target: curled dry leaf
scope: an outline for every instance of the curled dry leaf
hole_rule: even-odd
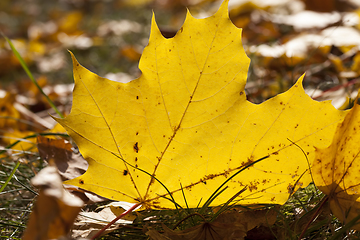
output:
[[[248,231],[256,227],[263,226],[270,226],[274,224],[277,218],[277,211],[274,209],[267,209],[263,210],[255,210],[240,212],[233,211],[231,212],[226,212],[220,215],[215,221],[215,222],[226,223],[234,223],[241,224],[245,226],[246,231]]]
[[[73,227],[72,233],[72,237],[75,238],[81,237],[86,238],[90,238],[94,236],[98,231],[105,227],[105,226],[119,215],[133,206],[134,205],[129,203],[123,202],[114,202],[102,207],[104,208],[98,212],[82,212],[77,218]],[[117,229],[122,225],[127,224],[131,224],[136,217],[134,214],[130,213],[125,216],[117,221],[110,227],[104,231],[104,235]]]
[[[59,173],[63,181],[67,180],[72,179],[81,175],[87,171],[88,165],[87,161],[79,154],[73,153],[72,146],[70,143],[63,139],[52,139],[41,136],[37,136],[37,146],[39,151],[40,157],[48,162],[51,160],[54,162],[59,171]]]
[[[155,230],[151,229],[146,233],[151,239],[156,240],[170,239],[175,240],[195,240],[238,239],[243,239],[247,234],[247,232],[256,227],[263,226],[269,227],[275,223],[277,216],[277,212],[274,210],[253,210],[255,211],[235,212],[227,212],[220,215],[214,222],[208,223],[203,223],[194,227],[181,231],[175,231],[163,226],[164,234],[161,234]]]
[[[23,240],[28,240],[37,239],[42,240],[53,239],[57,239],[68,234],[75,219],[83,205],[83,201],[67,192],[63,188],[62,181],[55,166],[48,166],[39,172],[31,181],[34,186],[39,188],[40,192],[34,207],[33,208],[27,227],[23,236]]]
[[[41,136],[37,136],[37,146],[39,153],[40,157],[48,162],[54,162],[63,181],[75,178],[82,175],[88,168],[88,164],[86,160],[79,154],[75,154],[72,149],[72,145],[67,141],[63,139],[54,139],[48,138]],[[92,202],[101,202],[107,200],[107,199],[90,192],[82,190],[78,188],[71,186],[64,186],[75,195],[79,197],[84,201],[87,202],[90,200]]]
[[[345,223],[360,215],[360,149],[359,145],[360,141],[360,112],[359,99],[357,99],[355,105],[346,116],[343,122],[339,124],[332,143],[328,148],[316,150],[316,157],[313,164],[313,176],[316,186],[329,197],[329,201],[331,210],[335,216]],[[356,224],[352,229],[360,230],[360,224]]]

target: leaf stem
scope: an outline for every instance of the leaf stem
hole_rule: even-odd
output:
[[[173,202],[177,210],[178,208],[177,204],[178,205],[173,197],[171,193],[168,189],[161,181],[151,174],[142,169],[135,166],[129,163],[120,157],[116,154],[112,152],[110,153],[112,154],[123,161],[123,162],[127,164],[135,169],[136,169],[148,175],[152,178],[156,180],[159,184],[161,184],[168,193],[171,199],[168,199]]]
[[[113,220],[109,223],[103,228],[93,236],[90,240],[95,240],[97,238],[101,236],[101,234],[113,224],[124,216],[131,212],[141,205],[141,203],[136,203],[138,204],[135,204],[130,208],[118,216]]]

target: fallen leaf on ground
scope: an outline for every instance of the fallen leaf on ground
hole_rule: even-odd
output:
[[[34,132],[26,131],[12,130],[14,131],[4,132],[2,135],[2,142],[7,146],[13,144],[14,144],[19,141],[16,145],[10,148],[10,152],[11,151],[15,153],[20,154],[23,152],[37,152],[36,145],[36,139],[34,138],[30,138],[26,139],[24,138],[35,134]]]
[[[360,138],[360,112],[359,99],[357,99],[353,108],[347,114],[343,122],[339,124],[332,143],[328,148],[316,149],[316,156],[313,165],[313,177],[315,185],[324,193],[328,196],[331,210],[336,217],[346,224],[360,214],[360,178],[359,174],[360,168],[360,150],[359,146]],[[360,230],[360,224],[356,224],[352,229]]]
[[[246,231],[248,231],[256,227],[261,226],[269,226],[273,225],[276,221],[277,217],[277,211],[274,209],[267,209],[263,210],[252,210],[240,212],[232,211],[226,212],[221,214],[215,221],[216,222],[227,223],[235,223],[244,225],[246,227]]]
[[[218,205],[227,201],[242,187],[247,186],[247,190],[234,200],[242,204],[253,204],[262,203],[283,204],[294,191],[301,186],[306,187],[311,180],[306,159],[300,147],[312,162],[314,155],[314,147],[327,147],[330,143],[338,122],[343,119],[345,112],[336,110],[329,102],[315,102],[303,92],[302,78],[288,91],[258,105],[246,101],[245,88],[249,61],[241,45],[240,30],[233,25],[228,17],[227,0],[214,16],[204,19],[195,19],[188,13],[185,23],[174,38],[166,39],[162,36],[153,18],[149,44],[144,50],[139,66],[142,71],[141,77],[125,84],[102,78],[82,67],[73,56],[75,86],[71,114],[64,119],[57,119],[76,142],[83,156],[90,163],[85,175],[65,182],[114,200],[143,204],[144,208],[175,208],[169,198],[173,197],[180,206],[186,206],[183,191],[189,208],[196,207],[200,201],[206,199],[226,180],[233,177],[227,184],[227,189],[214,199],[211,205]],[[235,176],[236,172],[264,157],[268,157]]]
[[[151,239],[156,240],[168,239],[177,240],[198,240],[202,239],[206,240],[211,239],[243,239],[247,234],[247,232],[256,227],[263,226],[270,226],[274,224],[278,213],[274,210],[257,210],[253,211],[237,212],[232,211],[221,214],[214,222],[207,222],[182,231],[172,230],[163,225],[164,235],[154,230],[150,229],[146,234],[150,236]]]
[[[4,97],[0,98],[0,127],[3,129],[13,128],[20,129],[24,130],[24,128],[19,126],[23,125],[19,123],[19,119],[22,117],[18,111],[13,105],[15,101],[15,95],[10,93],[6,92]]]
[[[122,213],[132,207],[133,204],[128,203],[124,202],[114,202],[102,207],[102,210],[98,212],[82,212],[77,218],[74,224],[72,232],[72,237],[75,238],[81,237],[86,238],[91,238],[100,230]],[[134,219],[137,217],[130,213],[117,221],[103,233],[104,235],[117,229],[125,224],[132,224]]]
[[[52,139],[40,136],[38,136],[37,141],[37,149],[38,147],[40,157],[48,162],[53,160],[55,164],[59,171],[59,173],[63,181],[71,179],[80,176],[85,173],[88,167],[88,164],[86,160],[82,158],[80,154],[73,153],[72,146],[70,143],[63,139]]]
[[[39,172],[31,181],[34,186],[40,188],[40,192],[34,207],[33,207],[28,224],[22,239],[26,240],[37,239],[41,240],[56,239],[67,235],[71,228],[75,219],[83,205],[83,201],[65,191],[63,187],[61,179],[55,166],[48,166]]]
[[[42,136],[38,136],[37,141],[37,146],[39,153],[40,157],[44,160],[48,162],[53,162],[56,166],[61,177],[63,181],[75,178],[82,175],[88,168],[88,164],[86,160],[79,154],[75,154],[72,149],[72,145],[64,139],[55,139],[47,138]],[[90,192],[80,189],[76,187],[65,185],[64,187],[73,194],[81,198],[84,202],[89,203],[89,201],[94,203],[98,202],[102,202],[109,199],[107,199]]]
[[[140,59],[141,55],[135,48],[134,46],[127,46],[121,49],[121,55],[125,56],[127,58],[131,61],[138,61]]]
[[[296,31],[302,31],[305,29],[324,28],[341,20],[341,16],[339,12],[326,13],[322,13],[311,11],[302,11],[292,15],[283,15],[277,14],[271,15],[272,21],[281,24],[285,24],[290,25],[294,27]]]
[[[244,227],[240,225],[233,224],[217,223],[203,223],[197,226],[181,231],[174,231],[170,229],[163,225],[164,234],[160,234],[154,230],[151,230],[146,233],[152,240],[163,240],[167,239],[176,240],[196,240],[194,239],[203,240],[212,240],[235,239],[242,239],[246,236],[246,232]]]

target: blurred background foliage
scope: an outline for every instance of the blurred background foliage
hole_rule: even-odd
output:
[[[3,0],[0,4],[0,30],[11,39],[37,78],[45,83],[72,83],[70,59],[67,49],[73,52],[81,63],[92,71],[114,80],[124,81],[138,77],[140,73],[137,66],[143,48],[147,45],[150,28],[150,21],[153,10],[164,37],[173,37],[184,21],[187,6],[195,17],[208,17],[216,11],[222,1],[196,0],[106,0],[102,1],[92,0],[62,0],[56,1],[34,0]],[[236,26],[243,28],[243,43],[248,55],[253,61],[248,75],[251,82],[247,87],[250,101],[259,102],[286,90],[306,71],[305,87],[326,89],[339,85],[354,85],[353,79],[357,79],[360,73],[360,56],[359,49],[360,41],[359,24],[360,2],[356,0],[276,0],[272,1],[262,0],[249,1],[245,0],[231,0],[229,5],[231,18]],[[18,62],[3,39],[0,40],[0,73],[2,86],[17,83],[23,84],[27,80]]]

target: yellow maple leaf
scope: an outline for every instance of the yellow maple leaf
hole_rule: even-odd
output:
[[[224,203],[247,185],[247,189],[234,200],[242,204],[270,203],[283,204],[293,191],[301,186],[306,186],[310,181],[307,161],[301,150],[294,143],[300,146],[312,161],[315,147],[327,147],[330,143],[338,122],[343,119],[344,113],[335,109],[329,102],[315,102],[306,95],[302,87],[302,78],[287,92],[258,105],[247,102],[244,90],[249,62],[241,43],[241,31],[232,24],[228,16],[226,0],[215,15],[205,19],[195,19],[188,12],[185,23],[174,38],[166,39],[162,36],[153,17],[149,43],[143,53],[139,66],[142,71],[141,77],[125,84],[112,81],[100,77],[81,66],[73,56],[75,86],[71,114],[64,119],[57,119],[77,143],[82,154],[89,163],[89,168],[84,175],[67,182],[111,199],[139,203],[148,208],[174,208],[169,192],[179,205],[186,206],[183,193],[189,207],[196,207],[201,201],[205,201],[224,181],[229,180],[226,185],[227,189],[214,199],[212,206]],[[264,157],[268,157],[239,173],[240,169]]]
[[[316,156],[313,165],[313,174],[314,182],[319,189],[328,196],[331,210],[336,217],[345,223],[347,223],[356,217],[360,215],[360,183],[359,179],[360,163],[360,147],[359,149],[360,136],[359,132],[360,126],[360,108],[358,100],[352,109],[347,114],[343,122],[339,124],[332,143],[329,147],[316,150]],[[360,230],[360,224],[356,224],[352,229]]]
[[[2,133],[2,142],[6,145],[12,145],[16,143],[18,143],[16,145],[10,148],[12,150],[18,153],[25,151],[33,152],[37,152],[36,143],[36,139],[34,138],[28,138],[26,139],[27,136],[30,136],[35,134],[35,132],[27,131],[20,131],[15,129],[12,131],[10,131]],[[20,141],[19,142],[19,143],[16,142]]]
[[[24,126],[20,125],[18,119],[22,118],[21,117],[21,115],[19,111],[15,108],[13,104],[15,103],[15,95],[7,92],[5,96],[2,98],[0,98],[0,128],[2,129],[13,128],[17,128],[23,130],[24,130]]]

